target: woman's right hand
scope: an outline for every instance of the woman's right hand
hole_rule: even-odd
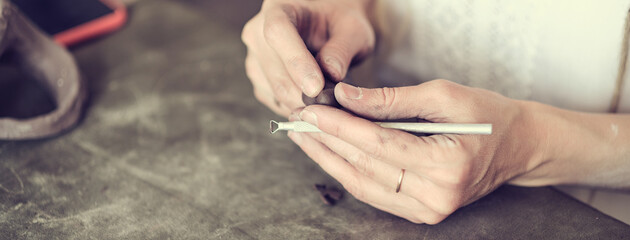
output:
[[[287,117],[292,110],[304,106],[301,97],[302,93],[310,97],[316,97],[324,86],[324,74],[332,80],[338,82],[344,78],[352,62],[361,60],[371,52],[375,43],[374,32],[368,18],[368,11],[372,0],[319,0],[315,1],[295,0],[265,0],[260,12],[245,25],[242,34],[242,40],[248,48],[248,54],[245,62],[247,74],[254,87],[254,93],[257,99],[278,114]]]

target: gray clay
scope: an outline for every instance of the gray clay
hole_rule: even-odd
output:
[[[337,102],[335,97],[334,94],[334,88],[337,84],[331,81],[327,80],[326,80],[324,88],[320,94],[313,98],[307,96],[303,94],[302,97],[303,102],[306,106],[310,105],[317,104],[325,105],[335,107],[340,107],[339,103]]]

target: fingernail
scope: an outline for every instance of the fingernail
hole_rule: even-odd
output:
[[[298,144],[302,141],[302,137],[300,133],[295,132],[291,131],[290,130],[287,134],[287,135],[294,143]]]
[[[342,89],[344,94],[346,98],[351,99],[355,99],[355,100],[363,98],[362,97],[362,92],[361,88],[352,86],[344,83],[343,85],[342,83]]]
[[[335,72],[330,74],[336,77],[334,78],[341,79],[342,77],[342,68],[340,63],[332,57],[327,57],[324,61],[326,65],[328,65],[330,69],[331,69]]]
[[[321,79],[317,73],[314,73],[306,75],[302,81],[302,86],[301,86],[303,94],[304,93],[310,97],[315,97],[317,93],[319,87],[318,82],[322,80]]]
[[[317,116],[312,112],[308,110],[304,110],[299,114],[299,118],[316,126],[317,126]]]

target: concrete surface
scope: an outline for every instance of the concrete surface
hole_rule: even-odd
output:
[[[130,9],[130,23],[119,32],[72,49],[91,89],[90,105],[82,123],[70,132],[52,139],[18,142],[0,142],[0,239],[417,239],[524,239],[615,239],[630,238],[630,227],[550,188],[524,188],[505,186],[486,197],[456,212],[442,223],[434,226],[416,225],[368,206],[347,195],[334,207],[324,205],[313,187],[314,183],[337,184],[282,134],[272,135],[267,134],[267,120],[278,118],[252,97],[252,89],[244,73],[245,48],[240,41],[240,27],[258,9],[260,2],[248,0],[220,1],[174,1],[152,0],[139,2]]]

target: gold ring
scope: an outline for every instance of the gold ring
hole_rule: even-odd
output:
[[[405,169],[401,169],[401,172],[399,176],[398,181],[395,192],[397,193],[400,192],[402,181],[405,173]]]

